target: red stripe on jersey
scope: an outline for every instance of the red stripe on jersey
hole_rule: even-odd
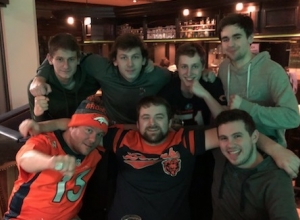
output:
[[[195,140],[194,138],[195,134],[194,130],[192,130],[188,132],[189,143],[190,151],[194,156],[195,153],[195,143],[194,139]]]

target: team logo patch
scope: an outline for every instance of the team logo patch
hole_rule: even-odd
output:
[[[145,88],[141,87],[139,89],[139,95],[141,96],[145,94],[146,90]]]
[[[146,167],[151,166],[159,162],[160,161],[158,157],[151,158],[147,157],[144,155],[140,153],[132,153],[128,152],[127,155],[123,156],[124,162],[130,165],[134,168],[137,169],[141,169]]]
[[[98,116],[100,117],[95,117],[94,120],[99,122],[101,124],[106,124],[108,127],[108,121],[103,117],[102,117]]]
[[[219,99],[221,102],[225,102],[226,100],[226,96],[225,95],[221,95],[219,98]]]
[[[189,104],[186,104],[184,108],[186,109],[184,110],[189,110],[193,109],[193,104],[191,103],[187,103]]]
[[[174,151],[173,148],[170,148],[168,153],[165,153],[161,155],[161,158],[164,160],[160,163],[162,163],[162,166],[165,173],[171,176],[176,176],[181,169],[181,161],[179,152]]]
[[[81,159],[76,159],[75,164],[77,165],[75,166],[80,166],[81,164]]]
[[[181,169],[181,161],[179,152],[174,151],[171,147],[168,152],[162,154],[158,157],[148,157],[144,155],[141,153],[136,152],[130,153],[132,152],[127,152],[127,154],[123,156],[124,162],[136,169],[142,169],[147,167],[152,166],[160,162],[162,164],[163,172],[171,176],[176,176]]]
[[[52,141],[51,144],[53,148],[57,148],[57,144],[56,141]]]

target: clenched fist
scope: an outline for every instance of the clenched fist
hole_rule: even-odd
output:
[[[34,114],[35,116],[39,116],[43,114],[47,109],[48,111],[48,104],[49,98],[45,96],[36,96],[35,99],[34,110]]]
[[[51,162],[50,169],[52,169],[56,170],[60,172],[65,176],[67,176],[72,177],[75,171],[76,165],[75,161],[75,157],[68,155],[56,155],[58,156],[54,156],[51,158]]]
[[[229,105],[229,109],[239,109],[242,101],[243,99],[238,95],[231,95],[230,98],[228,105]]]

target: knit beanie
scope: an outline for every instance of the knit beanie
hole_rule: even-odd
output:
[[[103,102],[100,97],[95,95],[91,95],[85,100],[83,100],[75,112],[72,116],[70,121],[68,125],[68,127],[84,126],[96,127],[107,133],[108,127],[108,119],[106,113],[106,111],[104,107]]]

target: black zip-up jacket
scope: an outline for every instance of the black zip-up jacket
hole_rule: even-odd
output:
[[[48,110],[44,112],[41,116],[34,116],[34,98],[31,94],[29,90],[30,82],[28,88],[28,93],[29,103],[31,114],[32,119],[36,121],[42,121],[61,118],[70,118],[73,114],[81,102],[83,100],[90,95],[95,94],[98,89],[100,89],[100,85],[94,78],[82,71],[78,64],[76,73],[74,74],[75,84],[74,88],[70,90],[64,88],[59,81],[56,76],[54,72],[54,68],[52,66],[52,74],[49,75],[46,81],[51,87],[52,92],[48,94],[49,102],[49,106]]]

